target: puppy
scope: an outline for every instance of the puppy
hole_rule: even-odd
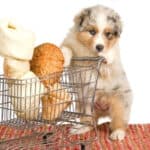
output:
[[[111,120],[110,127],[111,132],[109,137],[113,140],[120,140],[124,139],[125,135],[125,131],[127,127],[129,119],[130,110],[132,101],[132,92],[120,59],[119,39],[122,32],[122,25],[121,20],[119,16],[115,11],[110,8],[104,6],[98,5],[89,8],[83,9],[74,19],[74,25],[64,40],[61,46],[62,51],[65,59],[65,66],[69,66],[71,61],[71,57],[82,57],[86,56],[91,57],[103,56],[106,60],[101,66],[99,71],[100,73],[97,83],[96,96],[95,94],[94,114],[96,121],[101,117],[109,116]],[[84,128],[78,129],[73,131],[74,133],[79,134],[90,130],[90,128]],[[85,105],[87,113],[90,107]]]

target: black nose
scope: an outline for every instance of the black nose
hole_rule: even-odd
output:
[[[99,53],[100,52],[104,49],[104,46],[100,44],[96,45],[96,49]]]

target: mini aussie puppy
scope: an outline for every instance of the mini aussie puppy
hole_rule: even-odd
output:
[[[96,121],[101,117],[109,116],[111,120],[110,127],[110,138],[113,140],[120,140],[124,139],[125,135],[125,131],[127,127],[129,118],[130,111],[132,100],[132,92],[129,85],[127,78],[120,60],[119,47],[119,40],[122,30],[122,24],[119,15],[113,10],[109,8],[99,5],[82,10],[75,18],[74,21],[74,25],[71,29],[67,36],[64,40],[61,46],[62,51],[65,59],[65,66],[70,65],[71,57],[82,57],[86,56],[90,57],[103,56],[106,60],[101,66],[99,71],[100,75],[98,78],[97,88],[95,98],[95,102],[94,106],[95,106],[94,112]],[[91,129],[90,128],[83,128],[79,129],[73,129],[72,133],[79,134],[87,131]]]

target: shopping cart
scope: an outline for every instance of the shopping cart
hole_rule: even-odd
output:
[[[21,80],[11,79],[7,78],[1,74],[0,79],[0,128],[6,128],[10,131],[12,131],[11,135],[7,133],[2,137],[0,135],[0,150],[27,149],[48,149],[52,150],[79,145],[83,149],[92,142],[98,139],[96,127],[96,123],[93,117],[93,105],[97,81],[99,74],[99,69],[101,64],[104,59],[102,57],[98,57],[94,58],[85,57],[83,58],[73,58],[71,67],[64,68],[63,72],[48,75],[44,77],[40,77],[39,80],[34,78]],[[81,125],[81,127],[90,127],[93,129],[92,133],[88,132],[87,136],[84,138],[82,134],[77,136],[70,133],[70,129],[75,129],[77,125]],[[58,80],[54,87],[50,85],[43,88],[44,81],[51,83],[54,78]],[[86,108],[88,104],[90,107],[90,110],[88,106],[88,112]],[[84,121],[79,120],[84,117]]]

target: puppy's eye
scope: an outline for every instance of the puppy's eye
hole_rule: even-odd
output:
[[[88,31],[90,34],[94,36],[94,34],[95,36],[97,32],[96,31],[96,30],[92,29]]]
[[[107,39],[111,40],[113,37],[113,33],[110,32],[106,32],[105,35],[107,38]]]
[[[114,33],[114,36],[118,36],[118,32],[116,30]]]

